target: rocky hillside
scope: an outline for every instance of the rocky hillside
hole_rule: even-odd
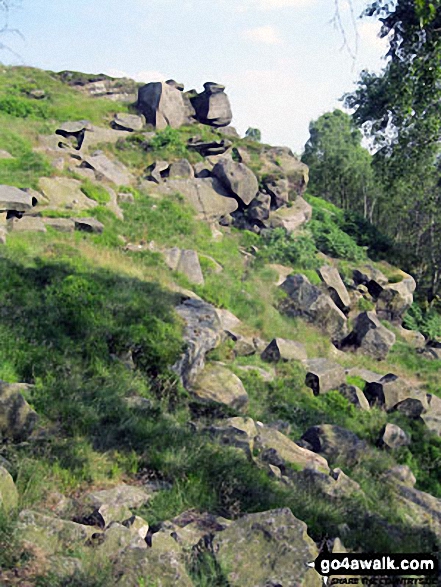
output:
[[[274,147],[240,137],[233,127],[231,105],[222,85],[209,82],[199,94],[174,81],[146,84],[69,72],[58,74],[26,68],[4,68],[0,77],[0,403],[0,584],[5,586],[158,587],[320,587],[323,579],[308,565],[325,545],[334,552],[438,552],[441,539],[441,344],[402,326],[417,287],[413,277],[385,262],[374,263],[345,227],[340,209],[307,193],[308,169],[285,147]]]

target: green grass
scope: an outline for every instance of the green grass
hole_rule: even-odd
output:
[[[100,185],[92,182],[86,179],[83,183],[81,190],[86,196],[102,205],[104,205],[110,202],[110,195],[106,189]]]

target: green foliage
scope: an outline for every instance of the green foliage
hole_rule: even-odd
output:
[[[182,156],[186,155],[187,147],[183,139],[179,130],[168,126],[163,130],[157,131],[154,137],[150,139],[148,145],[149,149],[156,151],[167,149],[167,151],[175,155]]]
[[[110,195],[108,191],[102,186],[98,184],[93,183],[89,180],[87,180],[82,183],[81,190],[87,197],[96,201],[100,204],[104,205],[110,202]]]
[[[250,127],[246,130],[245,135],[245,137],[249,139],[258,142],[262,141],[261,140],[261,132],[258,128],[254,128]]]
[[[309,223],[309,227],[313,235],[317,248],[322,252],[328,255],[353,261],[362,261],[366,259],[366,254],[365,250],[357,245],[353,238],[341,229],[329,215],[325,214],[316,214],[313,220]]]
[[[409,329],[419,331],[429,340],[435,340],[436,338],[441,336],[441,316],[434,308],[430,308],[424,311],[421,306],[414,302],[404,317],[404,326]]]
[[[353,238],[358,245],[366,249],[369,257],[374,260],[383,259],[391,254],[393,245],[391,238],[384,234],[372,223],[361,215],[347,209],[344,215],[344,219],[341,225],[342,229]]]
[[[49,119],[49,113],[47,103],[34,100],[34,99],[11,95],[11,96],[0,97],[0,112],[4,113],[10,116],[27,119],[27,118],[36,119]]]
[[[260,256],[267,261],[272,262],[291,265],[304,269],[315,269],[319,267],[320,263],[317,257],[317,250],[313,239],[308,235],[295,235],[288,233],[281,228],[277,228],[264,235],[263,246]]]

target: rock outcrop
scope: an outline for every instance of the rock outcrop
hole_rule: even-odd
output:
[[[137,109],[145,116],[147,124],[151,124],[156,128],[160,130],[169,126],[173,128],[178,128],[184,124],[186,120],[184,100],[180,91],[174,87],[166,83],[158,82],[152,82],[140,88],[138,94]]]
[[[232,120],[232,113],[230,103],[228,98],[224,91],[225,87],[220,84],[210,82],[204,83],[204,91],[191,99],[191,103],[195,111],[195,117],[199,122],[215,127],[224,127],[230,124]]]

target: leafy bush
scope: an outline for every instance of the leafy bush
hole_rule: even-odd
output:
[[[317,250],[313,239],[308,235],[295,235],[286,233],[281,227],[271,231],[264,236],[264,245],[260,254],[263,258],[267,261],[291,265],[304,269],[315,269],[319,267],[320,263],[317,257]]]
[[[345,211],[344,215],[344,219],[340,226],[340,228],[352,237],[359,246],[366,247],[369,257],[375,260],[385,258],[390,254],[393,247],[393,243],[391,239],[380,231],[377,227],[370,222],[361,215],[351,211]]]
[[[432,308],[425,311],[417,303],[413,303],[404,318],[403,325],[408,329],[420,331],[424,336],[430,340],[434,340],[441,335],[441,315],[436,310]]]
[[[183,139],[181,134],[178,130],[168,126],[163,130],[157,131],[155,136],[148,142],[149,149],[156,151],[166,149],[174,154],[184,156],[187,150],[187,146]]]
[[[325,254],[335,257],[343,258],[352,261],[362,261],[366,259],[366,253],[364,249],[358,246],[352,237],[342,230],[332,217],[327,214],[319,212],[315,214],[313,220],[309,223],[309,227],[314,237],[315,243],[318,249]]]
[[[46,103],[14,95],[0,97],[0,111],[17,118],[47,119],[50,117],[48,108]]]

